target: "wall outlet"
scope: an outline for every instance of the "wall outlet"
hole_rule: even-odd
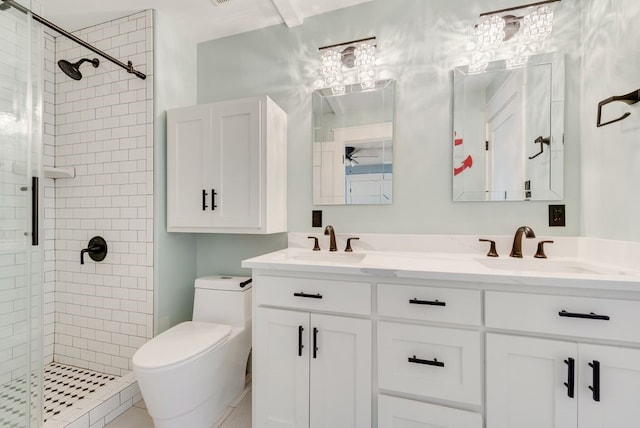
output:
[[[565,205],[549,205],[549,227],[562,227],[566,226],[565,215]]]
[[[322,227],[322,211],[320,210],[312,210],[312,227]]]

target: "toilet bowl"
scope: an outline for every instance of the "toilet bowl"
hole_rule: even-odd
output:
[[[156,428],[209,428],[223,415],[224,410],[244,391],[246,366],[251,344],[250,304],[251,294],[250,286],[239,287],[248,278],[234,277],[207,277],[196,280],[196,300],[201,300],[194,308],[194,320],[181,323],[160,334],[143,345],[134,355],[132,361],[135,375],[149,413]],[[225,308],[216,308],[222,304]],[[215,318],[221,322],[212,322]],[[199,308],[206,308],[204,313]]]

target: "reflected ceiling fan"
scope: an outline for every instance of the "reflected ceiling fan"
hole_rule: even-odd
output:
[[[349,160],[350,166],[358,165],[360,163],[355,159],[362,158],[375,158],[378,156],[374,155],[358,155],[357,153],[363,149],[357,149],[353,146],[345,146],[345,157],[348,162]]]

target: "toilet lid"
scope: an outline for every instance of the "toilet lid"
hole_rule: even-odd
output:
[[[231,329],[230,325],[188,321],[177,325],[164,332],[142,345],[132,358],[132,362],[135,367],[143,369],[156,369],[183,362],[205,351],[222,344],[229,336]]]

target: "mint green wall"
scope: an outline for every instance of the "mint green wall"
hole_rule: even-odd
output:
[[[318,47],[370,36],[377,36],[379,77],[396,79],[396,114],[394,148],[394,203],[389,206],[321,206],[325,224],[333,224],[338,232],[466,234],[500,235],[513,233],[518,226],[528,224],[541,236],[558,235],[578,235],[580,228],[579,110],[580,106],[580,0],[563,0],[557,7],[563,7],[571,18],[558,23],[549,48],[567,54],[567,105],[565,142],[566,152],[565,182],[567,214],[567,228],[548,228],[547,223],[547,202],[451,202],[452,68],[466,61],[473,46],[472,28],[481,12],[508,6],[506,1],[463,2],[444,0],[379,0],[306,19],[302,26],[291,28],[281,25],[198,44],[198,103],[265,94],[273,98],[288,114],[288,204],[289,232],[320,232],[311,225],[312,198],[311,147],[311,93],[318,78],[319,60]],[[236,272],[242,259],[255,252],[254,248],[285,246],[281,237],[244,237],[201,235],[198,239],[198,274]],[[211,262],[223,257],[225,264]]]
[[[194,290],[193,286],[196,275],[196,236],[191,234],[166,233],[166,109],[194,104],[196,100],[196,45],[180,39],[180,32],[172,26],[170,18],[155,11],[154,16],[154,189],[154,249],[155,253],[154,268],[154,336],[182,321],[191,319]]]

